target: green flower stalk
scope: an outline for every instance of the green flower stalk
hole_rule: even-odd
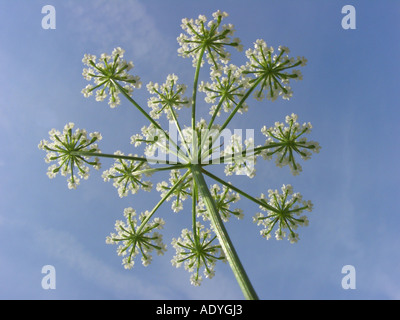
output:
[[[178,54],[185,58],[191,58],[195,68],[192,97],[185,96],[187,85],[180,83],[177,75],[171,73],[163,84],[149,82],[146,87],[150,95],[145,109],[134,100],[134,92],[141,87],[140,77],[128,74],[134,63],[123,60],[125,51],[118,47],[110,54],[101,54],[99,60],[95,55],[85,54],[83,75],[86,80],[94,81],[82,90],[84,97],[90,97],[96,91],[96,100],[101,102],[109,97],[108,103],[112,109],[120,104],[121,95],[150,123],[142,127],[141,131],[131,134],[130,141],[133,148],[144,146],[144,156],[128,152],[101,153],[96,144],[103,137],[97,132],[89,134],[84,130],[77,129],[73,133],[74,123],[67,124],[62,133],[54,129],[49,132],[51,141],[42,140],[38,147],[47,152],[45,160],[53,163],[48,170],[48,176],[53,179],[59,171],[63,175],[69,175],[68,187],[76,189],[80,178],[88,178],[89,167],[100,168],[99,157],[114,159],[114,163],[102,175],[104,181],[112,181],[120,197],[137,194],[140,190],[151,191],[154,184],[145,177],[157,178],[159,172],[169,171],[169,181],[156,181],[155,188],[161,198],[150,211],[146,211],[137,217],[135,209],[129,207],[124,210],[125,221],[118,220],[115,225],[115,232],[106,238],[107,244],[118,244],[117,253],[123,257],[122,262],[125,268],[133,268],[135,261],[140,254],[143,266],[148,266],[152,260],[152,252],[162,255],[167,249],[159,232],[165,223],[163,218],[153,217],[159,208],[170,202],[171,212],[182,212],[182,221],[187,223],[180,236],[171,240],[176,253],[171,263],[177,267],[182,265],[191,273],[190,282],[197,287],[204,278],[213,278],[217,261],[227,261],[246,299],[259,299],[231,240],[224,224],[233,216],[241,220],[249,210],[238,207],[241,198],[247,198],[262,210],[252,218],[256,224],[264,228],[259,233],[268,240],[275,231],[275,238],[279,240],[285,237],[292,243],[299,241],[298,226],[308,226],[308,218],[301,214],[304,210],[311,211],[313,207],[311,201],[303,201],[300,193],[294,193],[291,185],[283,185],[281,193],[269,189],[268,196],[255,197],[243,188],[234,185],[208,170],[210,166],[220,166],[225,176],[240,175],[255,178],[257,159],[269,160],[274,158],[279,168],[288,165],[295,176],[302,170],[297,158],[308,160],[313,152],[318,153],[320,149],[318,142],[306,140],[305,135],[311,133],[311,123],[298,124],[295,113],[285,118],[287,126],[280,122],[271,127],[264,126],[261,131],[267,138],[264,144],[256,145],[256,136],[243,138],[238,133],[227,135],[227,128],[236,113],[243,114],[251,108],[249,101],[251,97],[261,101],[265,96],[273,102],[280,96],[284,99],[290,99],[293,93],[289,85],[291,79],[302,80],[302,74],[296,68],[306,65],[306,58],[290,58],[288,48],[280,46],[277,53],[262,40],[255,41],[254,46],[246,51],[247,63],[241,67],[230,63],[230,49],[243,50],[240,39],[234,37],[234,25],[221,23],[229,14],[217,10],[210,21],[202,14],[196,19],[182,19],[183,33],[177,38],[179,45]],[[210,105],[209,119],[196,119],[198,99],[198,94],[203,94],[205,103]],[[209,65],[210,81],[198,81],[206,60]],[[185,112],[184,106],[190,108],[191,116],[190,124],[181,123],[179,114]],[[169,121],[169,130],[162,127],[158,121],[164,117]],[[213,181],[210,187],[205,178]],[[191,205],[184,204],[191,197]]]

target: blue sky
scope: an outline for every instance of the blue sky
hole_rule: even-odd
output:
[[[233,177],[231,181],[256,196],[289,183],[308,200],[314,202],[314,210],[309,214],[310,226],[299,229],[300,241],[292,246],[288,241],[263,240],[251,218],[260,209],[244,200],[239,204],[246,216],[242,221],[230,221],[226,226],[260,299],[400,299],[399,209],[395,200],[399,198],[399,104],[396,95],[399,90],[400,20],[400,4],[396,1],[229,1],[225,0],[201,1],[150,0],[142,1],[36,1],[0,1],[0,177],[0,299],[242,299],[242,294],[228,266],[220,263],[212,280],[205,279],[199,288],[190,285],[188,273],[169,264],[174,252],[169,240],[180,235],[181,229],[190,225],[189,204],[181,213],[173,214],[168,206],[163,206],[160,214],[167,222],[163,233],[169,249],[163,257],[156,257],[147,269],[138,262],[132,270],[124,270],[113,246],[105,245],[105,238],[113,229],[115,220],[122,218],[123,208],[131,206],[140,211],[151,209],[160,197],[156,191],[120,199],[111,184],[102,182],[101,172],[95,172],[75,190],[68,190],[65,178],[48,179],[44,152],[37,148],[39,141],[48,138],[48,131],[53,128],[62,129],[67,122],[74,122],[79,128],[102,132],[101,150],[110,154],[116,150],[135,153],[129,138],[148,123],[125,100],[117,109],[110,109],[107,104],[84,98],[80,92],[88,83],[82,77],[82,58],[85,53],[100,54],[119,46],[126,50],[125,57],[135,63],[133,73],[140,76],[144,84],[150,81],[162,83],[169,73],[177,74],[181,81],[191,86],[194,71],[189,60],[177,56],[177,38],[182,17],[196,18],[200,13],[210,17],[213,11],[220,10],[230,13],[226,23],[232,23],[245,48],[250,48],[255,40],[261,38],[274,47],[288,45],[293,56],[306,56],[309,64],[302,69],[304,80],[293,84],[294,97],[289,101],[252,102],[248,113],[234,119],[231,128],[254,128],[257,132],[264,125],[271,126],[293,112],[299,115],[299,121],[313,123],[311,139],[319,141],[322,151],[303,164],[303,173],[293,177],[288,168],[278,168],[272,163],[258,161],[256,177],[250,180],[244,176]],[[56,30],[45,30],[41,28],[42,7],[49,4],[56,8]],[[343,5],[354,4],[356,11],[356,30],[344,30],[341,25]],[[343,265],[354,265],[356,272],[356,290],[344,290],[341,285]],[[41,285],[43,265],[53,265],[56,270],[56,290],[44,290]],[[144,87],[135,93],[136,100],[145,106],[148,94]],[[244,53],[232,55],[232,62],[241,66],[245,61]],[[102,172],[113,163],[103,160]]]

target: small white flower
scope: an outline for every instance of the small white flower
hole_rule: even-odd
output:
[[[234,30],[234,26],[230,24],[221,26],[221,21],[228,16],[225,12],[217,11],[212,14],[214,19],[206,23],[207,19],[205,16],[200,16],[197,20],[183,18],[181,26],[185,33],[181,33],[177,40],[180,46],[178,50],[179,55],[185,57],[192,57],[194,67],[197,63],[199,53],[204,47],[206,54],[206,58],[208,63],[215,66],[219,62],[225,64],[229,63],[230,55],[224,48],[228,46],[235,47],[239,50],[243,49],[240,43],[240,39],[236,38],[232,40],[230,37],[233,35]]]
[[[243,210],[237,208],[235,209],[231,209],[230,206],[240,200],[239,194],[235,193],[224,185],[221,190],[221,186],[215,184],[210,187],[210,192],[215,202],[216,207],[223,221],[227,222],[232,215],[239,219],[243,219]],[[203,197],[198,200],[197,211],[197,215],[202,216],[204,221],[209,220],[208,212],[205,205]]]
[[[268,240],[271,236],[271,232],[274,227],[278,227],[275,231],[275,238],[278,240],[282,240],[287,234],[285,230],[288,229],[288,240],[292,243],[296,243],[299,239],[298,233],[293,232],[300,226],[308,226],[308,220],[306,216],[299,217],[300,213],[306,210],[311,211],[312,205],[310,201],[302,201],[302,196],[298,193],[293,193],[293,189],[291,185],[283,185],[281,189],[282,193],[280,193],[276,190],[268,189],[268,203],[263,193],[259,199],[259,200],[266,205],[259,205],[262,210],[267,212],[266,216],[261,213],[257,213],[253,218],[253,222],[264,227],[259,233]]]
[[[157,184],[156,189],[158,191],[161,193],[161,197],[164,197],[175,185],[176,187],[174,191],[167,199],[168,202],[173,199],[172,203],[171,208],[174,212],[180,212],[183,208],[183,201],[189,196],[191,196],[192,180],[191,176],[187,177],[185,180],[181,181],[182,176],[179,170],[170,170],[170,176],[169,183],[163,181]]]
[[[211,238],[211,230],[204,230],[204,226],[198,223],[196,224],[196,233],[195,235],[187,229],[182,230],[181,237],[177,239],[172,239],[172,246],[176,249],[176,254],[171,262],[174,266],[179,267],[183,264],[185,269],[186,270],[192,273],[190,280],[192,285],[196,286],[200,285],[202,278],[199,273],[200,269],[204,267],[204,273],[207,278],[212,278],[215,273],[214,268],[217,260],[225,260],[220,244],[213,244],[214,241],[217,241],[216,236]]]
[[[253,151],[254,149],[254,141],[251,139],[245,140],[243,147],[242,138],[234,133],[231,137],[231,143],[227,146],[223,152],[224,162],[227,163],[225,167],[225,175],[231,175],[234,173],[237,175],[246,175],[252,179],[255,175],[255,168],[256,158]]]
[[[158,119],[163,111],[166,113],[168,119],[171,120],[177,117],[177,114],[175,110],[180,110],[182,106],[189,107],[190,103],[190,99],[183,97],[186,90],[186,85],[181,84],[177,84],[178,78],[175,74],[169,74],[164,84],[160,85],[151,82],[146,86],[149,93],[157,95],[149,98],[148,102],[148,106],[152,109],[151,114],[153,118]]]
[[[77,185],[79,185],[80,180],[77,176],[84,179],[88,179],[89,173],[89,166],[93,166],[97,171],[100,167],[100,163],[98,158],[96,158],[92,161],[88,161],[91,157],[74,154],[74,152],[100,152],[96,143],[95,142],[99,141],[103,138],[99,132],[90,133],[88,138],[86,130],[77,129],[73,133],[74,123],[70,122],[64,126],[62,133],[55,129],[50,130],[49,134],[51,142],[44,140],[40,141],[38,148],[47,152],[45,159],[46,164],[47,163],[57,162],[49,166],[47,174],[50,179],[54,178],[59,173],[64,176],[70,175],[68,182],[68,189],[76,189]]]
[[[147,162],[122,159],[116,159],[113,165],[107,170],[103,172],[102,176],[105,181],[113,180],[113,186],[118,189],[118,193],[121,198],[127,196],[129,193],[134,194],[140,189],[147,191],[151,191],[152,187],[152,183],[149,181],[142,181],[142,175],[141,171],[145,170],[150,168]],[[123,155],[123,152],[117,151],[113,154],[119,155]],[[130,154],[127,156],[132,156],[137,157],[137,155]]]
[[[199,87],[199,91],[206,93],[205,102],[214,104],[210,113],[212,115],[220,110],[221,106],[225,112],[231,112],[240,101],[249,85],[249,81],[243,76],[242,69],[232,64],[229,65],[223,66],[211,67],[211,74],[212,83],[208,83],[202,82]],[[238,111],[240,113],[246,112],[248,108],[247,104],[243,103]],[[218,104],[218,110],[216,109]]]
[[[82,62],[86,65],[90,67],[91,65],[91,60],[94,64],[96,61],[96,57],[95,55],[85,54],[84,55],[84,59],[83,57]]]
[[[305,123],[301,126],[297,121],[297,115],[292,113],[291,115],[286,116],[285,121],[288,125],[286,128],[283,123],[276,122],[274,127],[268,128],[265,125],[260,131],[268,138],[265,143],[266,150],[265,148],[262,154],[265,159],[269,159],[273,156],[275,156],[277,166],[281,167],[285,165],[289,165],[293,175],[298,175],[302,170],[301,165],[295,161],[295,154],[298,154],[304,160],[310,159],[311,155],[310,151],[318,153],[321,148],[317,142],[313,141],[309,141],[302,135],[311,133],[312,123]]]
[[[162,237],[158,232],[154,232],[154,229],[161,229],[165,223],[161,218],[156,218],[151,222],[148,221],[144,222],[149,213],[142,213],[139,218],[140,222],[136,217],[136,211],[130,207],[124,209],[124,214],[126,221],[117,220],[115,224],[115,229],[117,233],[111,233],[106,239],[106,244],[119,244],[117,251],[119,256],[125,256],[122,261],[123,264],[126,269],[131,269],[134,265],[134,259],[139,253],[142,254],[142,264],[147,267],[152,261],[151,251],[156,250],[158,255],[162,254],[166,251],[166,247],[162,242]]]
[[[271,47],[268,47],[264,40],[258,39],[254,44],[254,49],[249,49],[246,51],[246,55],[249,60],[244,67],[243,74],[252,74],[256,77],[248,82],[252,84],[259,80],[260,85],[260,89],[253,94],[257,100],[262,100],[264,97],[264,91],[267,91],[267,98],[273,101],[277,99],[278,95],[287,100],[292,97],[293,93],[291,89],[288,85],[291,79],[301,80],[302,78],[300,71],[296,70],[289,74],[287,71],[298,66],[304,66],[307,59],[298,57],[296,61],[287,55],[290,51],[287,47],[279,46],[279,54],[273,54],[275,50]]]
[[[120,104],[119,92],[120,94],[122,89],[128,95],[132,95],[133,89],[137,89],[141,87],[140,77],[136,76],[132,76],[126,72],[133,68],[133,63],[123,60],[124,50],[119,47],[114,49],[111,55],[103,54],[100,56],[99,61],[96,62],[96,56],[87,54],[84,55],[82,62],[89,67],[84,69],[82,74],[85,79],[89,81],[93,79],[95,86],[89,84],[81,91],[85,98],[92,95],[94,90],[96,90],[96,101],[104,101],[109,94],[109,104],[111,108],[114,108]]]

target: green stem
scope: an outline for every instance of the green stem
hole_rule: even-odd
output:
[[[252,92],[258,85],[261,81],[263,79],[259,78],[254,83],[249,89],[236,106],[235,108],[229,116],[224,123],[219,129],[219,134],[216,135],[211,143],[211,145],[218,139],[222,132],[227,126],[231,120],[238,111],[242,106],[243,104]],[[219,104],[215,113],[214,113],[212,121],[214,121],[215,115],[216,117],[216,112],[218,112],[220,107],[221,107],[223,100],[222,98]],[[202,140],[201,144],[200,153],[201,151],[204,143]],[[211,121],[208,128],[209,130],[212,124],[212,122]]]
[[[144,115],[155,127],[163,131],[164,131],[160,125],[143,109],[140,105],[127,94],[125,90],[118,82],[111,79],[112,82],[127,99]]]
[[[198,195],[197,186],[194,182],[192,192],[192,226],[194,239],[197,239],[197,234],[196,217],[196,208]],[[205,265],[207,265],[206,263]]]
[[[224,123],[220,129],[220,133],[223,129],[227,128],[226,127],[237,112],[242,106],[242,105],[252,92],[258,85],[261,82],[262,78],[261,76],[258,80],[254,82],[254,83],[242,98],[235,108]]]
[[[152,210],[142,222],[140,226],[137,231],[139,234],[142,229],[151,218],[152,216],[156,211],[162,204],[165,200],[167,200],[169,196],[171,196],[180,183],[183,182],[190,173],[190,170],[186,170],[188,171],[176,182],[174,186],[171,187],[171,188],[164,196],[156,205]]]
[[[194,146],[195,146],[194,141],[195,137],[196,119],[196,106],[197,92],[198,82],[203,56],[207,46],[203,46],[199,54],[195,72],[193,87],[192,100],[192,113],[191,118],[193,134],[192,147],[194,150],[192,150],[192,158],[196,155]]]
[[[201,172],[201,166],[192,163],[191,170],[197,186],[199,194],[203,199],[208,210],[213,228],[217,236],[226,257],[245,298],[249,300],[258,300],[258,297],[239,259],[239,258],[226,230],[214,201]]]
[[[224,185],[232,190],[237,192],[243,196],[261,206],[262,206],[267,209],[274,212],[277,212],[277,209],[271,206],[266,202],[255,198],[251,196],[245,192],[232,185],[225,181],[219,178],[208,171],[204,169],[201,169],[202,172],[211,178],[220,183]]]
[[[169,160],[162,161],[158,159],[154,159],[142,157],[124,155],[108,154],[96,152],[84,151],[73,151],[72,150],[71,155],[81,156],[96,157],[101,157],[119,159],[124,159],[128,160],[146,162],[150,163],[167,164],[176,164],[183,165],[182,163],[178,163],[175,161],[167,161]]]
[[[213,159],[208,162],[218,164],[221,163],[225,163],[227,159],[229,163],[229,160],[230,162],[232,158],[249,155],[258,156],[262,150],[272,148],[279,147],[285,145],[282,143],[271,143],[271,144],[264,146],[257,147],[253,149],[247,149],[241,152],[234,153],[230,154],[227,154],[218,158]],[[207,163],[203,163],[204,166]],[[275,150],[274,153],[276,152]]]
[[[125,90],[117,81],[111,80],[112,82],[128,100],[129,101],[149,120],[155,127],[163,132],[168,141],[168,143],[172,143],[179,151],[179,148],[176,143],[172,140],[170,138],[167,132],[164,130],[162,128],[142,107],[133,99],[127,94]],[[188,161],[189,159],[182,153],[178,156],[177,154],[177,157],[181,156],[183,158]]]
[[[178,131],[182,141],[185,146],[186,150],[188,155],[190,153],[190,149],[182,132],[181,127],[178,121],[175,113],[172,106],[170,105],[168,105],[169,108],[174,120],[175,124],[176,127]]]
[[[210,130],[218,113],[220,110],[222,105],[226,98],[223,95],[220,100],[215,110],[214,114],[213,114],[208,126],[208,130]]]
[[[156,172],[163,171],[174,170],[187,168],[190,166],[187,164],[175,164],[177,165],[172,165],[164,167],[153,168],[140,170],[139,171],[135,171],[135,174],[144,174]]]
[[[225,99],[226,98],[222,97],[213,115],[207,128],[207,132],[210,132],[212,125]],[[201,163],[202,161],[202,152],[204,145],[205,142],[209,143],[211,142],[211,147],[213,144],[215,139],[211,141],[206,140],[208,139],[202,139],[200,142],[200,146],[198,154],[198,158]],[[206,137],[208,136],[207,134]]]

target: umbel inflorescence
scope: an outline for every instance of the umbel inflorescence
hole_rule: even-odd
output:
[[[46,162],[52,163],[47,174],[52,179],[59,171],[63,175],[69,175],[68,188],[76,188],[81,178],[88,178],[90,166],[100,169],[99,157],[114,158],[114,163],[102,175],[104,181],[111,181],[121,197],[155,189],[161,195],[153,207],[138,216],[134,208],[127,208],[124,212],[125,221],[117,220],[114,231],[105,242],[118,245],[117,252],[122,255],[124,268],[132,268],[139,255],[145,267],[152,261],[152,253],[163,254],[167,248],[159,231],[165,223],[164,218],[154,216],[157,210],[168,201],[173,212],[184,210],[184,203],[191,199],[191,204],[185,205],[188,224],[179,237],[172,240],[172,246],[177,251],[171,263],[177,267],[182,265],[192,274],[190,280],[193,285],[200,285],[203,276],[212,278],[217,260],[228,261],[246,298],[257,299],[256,294],[243,268],[224,225],[232,217],[242,219],[248,211],[238,207],[242,196],[252,201],[262,210],[253,216],[253,221],[263,229],[259,233],[268,240],[274,234],[276,239],[280,240],[286,237],[292,244],[299,240],[297,227],[308,225],[308,218],[303,212],[312,210],[312,203],[302,199],[300,193],[294,191],[291,185],[283,185],[281,191],[269,189],[268,195],[252,196],[244,189],[234,185],[209,171],[209,166],[222,166],[224,175],[245,175],[252,179],[255,175],[256,161],[274,159],[278,167],[289,166],[294,176],[303,171],[298,159],[306,160],[321,149],[318,143],[306,139],[312,128],[310,123],[297,123],[298,116],[294,114],[286,116],[285,123],[277,122],[271,127],[264,126],[260,131],[266,138],[262,144],[256,145],[253,137],[244,140],[237,133],[226,137],[226,129],[235,115],[243,114],[251,108],[249,101],[251,97],[261,101],[266,98],[273,101],[279,98],[290,99],[293,94],[289,81],[302,79],[302,74],[297,68],[305,65],[307,61],[304,57],[290,58],[288,48],[280,45],[276,51],[263,40],[256,40],[253,47],[244,52],[248,62],[240,67],[231,63],[229,49],[244,50],[240,40],[234,36],[234,25],[222,23],[228,14],[217,10],[209,21],[203,14],[196,19],[182,19],[183,32],[178,38],[180,56],[191,59],[195,69],[191,95],[187,94],[187,85],[180,83],[177,75],[171,73],[163,84],[151,82],[146,85],[149,95],[147,108],[140,106],[133,97],[142,84],[139,77],[129,73],[135,65],[123,59],[125,52],[120,48],[114,49],[111,55],[103,54],[98,58],[90,54],[85,54],[83,76],[87,80],[92,82],[81,91],[86,98],[94,94],[98,102],[108,98],[109,107],[114,108],[121,104],[122,95],[150,122],[130,137],[133,148],[144,145],[144,152],[142,156],[129,152],[125,154],[120,151],[109,154],[101,153],[96,144],[102,137],[97,131],[88,135],[85,130],[77,129],[73,131],[74,123],[67,124],[62,132],[52,129],[49,133],[51,141],[41,140],[39,147],[47,152]],[[169,180],[152,183],[148,177],[157,178],[157,172],[169,171]],[[204,108],[209,105],[209,119],[197,119],[197,108]],[[191,124],[179,123],[179,112],[191,112]],[[199,81],[200,72],[205,66],[206,61],[209,66],[209,81]],[[176,135],[162,127],[159,121],[163,117],[167,118]],[[206,183],[205,176],[213,181],[212,186]],[[201,104],[199,94],[203,94],[205,104]]]

